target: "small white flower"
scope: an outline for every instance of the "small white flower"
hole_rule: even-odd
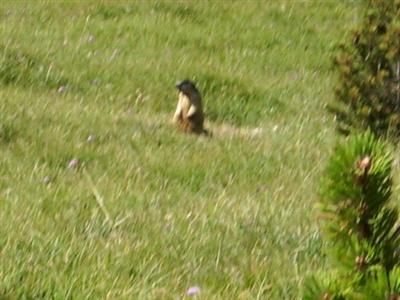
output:
[[[50,176],[45,176],[43,179],[43,183],[46,185],[50,183],[51,181],[51,180]]]
[[[95,39],[94,35],[90,34],[87,39],[88,43],[92,43],[96,40]]]
[[[91,134],[87,137],[87,142],[90,143],[94,142],[96,138],[95,135]]]
[[[64,93],[66,90],[67,89],[66,86],[63,85],[59,87],[57,91],[59,93]]]

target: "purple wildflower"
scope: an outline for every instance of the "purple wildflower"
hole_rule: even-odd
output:
[[[192,286],[191,288],[190,286],[186,292],[186,295],[189,296],[194,296],[200,293],[200,287],[198,286]]]
[[[68,164],[68,168],[70,169],[74,169],[78,167],[80,163],[81,162],[77,159],[75,158],[71,160],[70,160]]]

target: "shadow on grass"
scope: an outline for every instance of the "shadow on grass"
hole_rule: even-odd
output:
[[[11,120],[7,119],[0,115],[0,144],[7,144],[11,142],[16,136],[18,131],[16,125]]]
[[[47,89],[56,89],[62,86],[70,86],[70,81],[61,74],[61,73],[54,70],[52,64],[42,60],[30,53],[27,53],[20,50],[12,49],[0,44],[0,85],[13,85],[25,88],[30,87],[30,88]]]
[[[270,116],[282,111],[285,105],[278,99],[269,94],[267,91],[246,83],[241,80],[212,74],[204,74],[199,77],[200,86],[207,109],[207,116],[210,120],[228,122],[237,126],[241,126],[248,125],[255,126],[268,115]]]

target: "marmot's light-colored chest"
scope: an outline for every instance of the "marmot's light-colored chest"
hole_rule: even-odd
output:
[[[174,120],[184,131],[198,133],[203,133],[204,131],[203,127],[204,119],[201,100],[201,96],[197,93],[189,96],[180,91],[177,109],[174,116]]]
[[[190,108],[192,104],[188,96],[187,96],[181,92],[179,94],[179,105],[181,106],[182,112],[182,117],[183,117],[187,116]]]

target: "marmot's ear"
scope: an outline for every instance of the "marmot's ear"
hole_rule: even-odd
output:
[[[196,89],[196,88],[193,82],[188,79],[185,79],[181,81],[176,83],[176,88],[180,90]]]

